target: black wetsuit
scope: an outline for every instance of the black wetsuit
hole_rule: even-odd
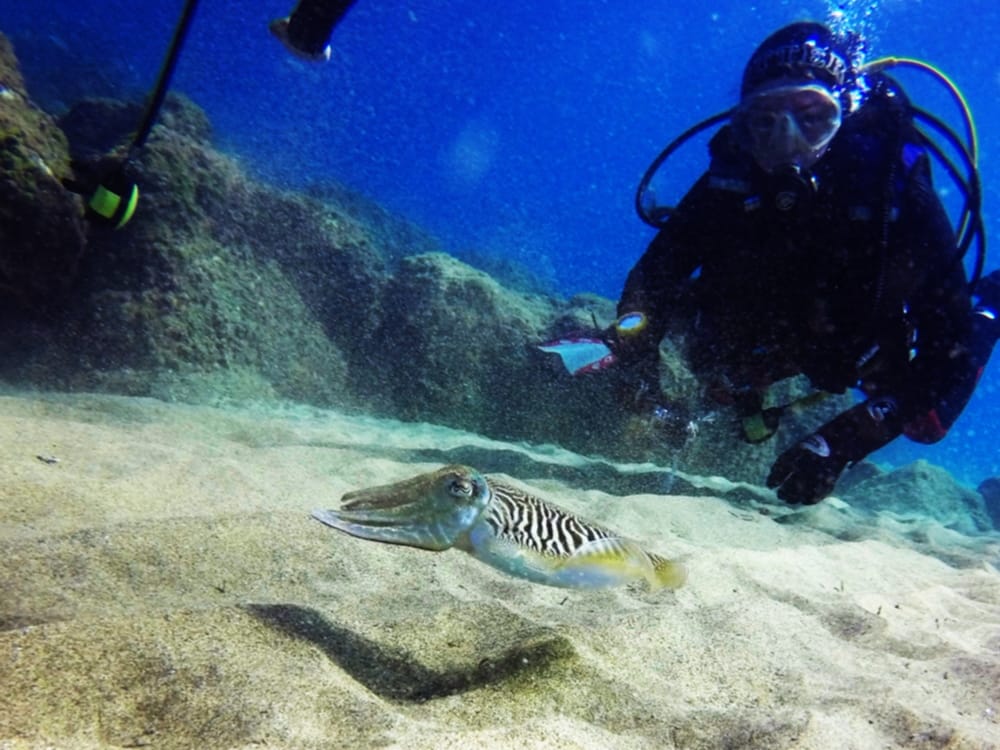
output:
[[[940,439],[968,401],[983,364],[971,349],[971,304],[965,271],[956,258],[956,243],[951,224],[931,185],[929,160],[907,115],[905,97],[885,81],[860,110],[846,118],[826,153],[807,175],[767,175],[738,147],[731,125],[725,127],[711,140],[711,168],[688,193],[630,273],[617,312],[644,312],[650,324],[644,351],[630,352],[638,366],[656,361],[658,342],[679,319],[684,321],[690,365],[706,384],[757,395],[773,382],[801,372],[820,390],[839,392],[857,386],[870,400],[828,423],[825,437],[838,440],[845,464],[859,459],[907,430],[916,440]]]

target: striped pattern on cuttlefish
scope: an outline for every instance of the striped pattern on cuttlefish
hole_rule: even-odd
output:
[[[315,510],[312,518],[355,537],[435,551],[456,548],[505,573],[537,583],[568,588],[604,588],[642,580],[652,589],[681,587],[687,576],[683,565],[646,551],[633,541],[466,466],[452,465],[396,483],[345,493],[339,510]]]

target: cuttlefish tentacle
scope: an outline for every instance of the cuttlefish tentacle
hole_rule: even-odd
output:
[[[538,583],[561,587],[600,588],[644,580],[651,588],[680,587],[687,577],[684,565],[645,551],[635,542],[497,480],[486,477],[468,467],[454,465],[404,481],[345,494],[340,510],[315,510],[313,517],[329,526],[361,538],[439,551],[455,547],[506,573]]]
[[[382,542],[406,545],[434,551],[441,551],[455,546],[483,514],[490,501],[490,490],[485,478],[473,471],[455,466],[447,466],[437,471],[392,484],[379,486],[348,493],[342,497],[342,507],[338,510],[315,510],[312,517],[325,524],[354,536]]]

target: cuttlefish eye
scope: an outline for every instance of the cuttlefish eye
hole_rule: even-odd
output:
[[[450,480],[449,487],[449,493],[454,497],[460,499],[467,499],[473,496],[476,488],[474,480],[456,475]]]

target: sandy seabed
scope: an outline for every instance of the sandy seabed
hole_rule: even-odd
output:
[[[593,461],[552,448],[501,443],[448,429],[294,407],[196,407],[109,396],[10,393],[0,401],[0,748],[746,748],[1000,748],[1000,546],[995,538],[972,539],[941,531],[915,546],[894,532],[850,533],[851,514],[830,501],[791,522],[779,509],[670,494],[614,495],[565,476],[585,477]],[[486,471],[517,465],[509,477],[545,499],[640,540],[644,547],[686,562],[690,580],[678,592],[560,590],[509,578],[458,551],[434,553],[361,541],[326,528],[308,518],[311,508],[335,507],[343,492],[410,476],[452,462],[471,463]]]

